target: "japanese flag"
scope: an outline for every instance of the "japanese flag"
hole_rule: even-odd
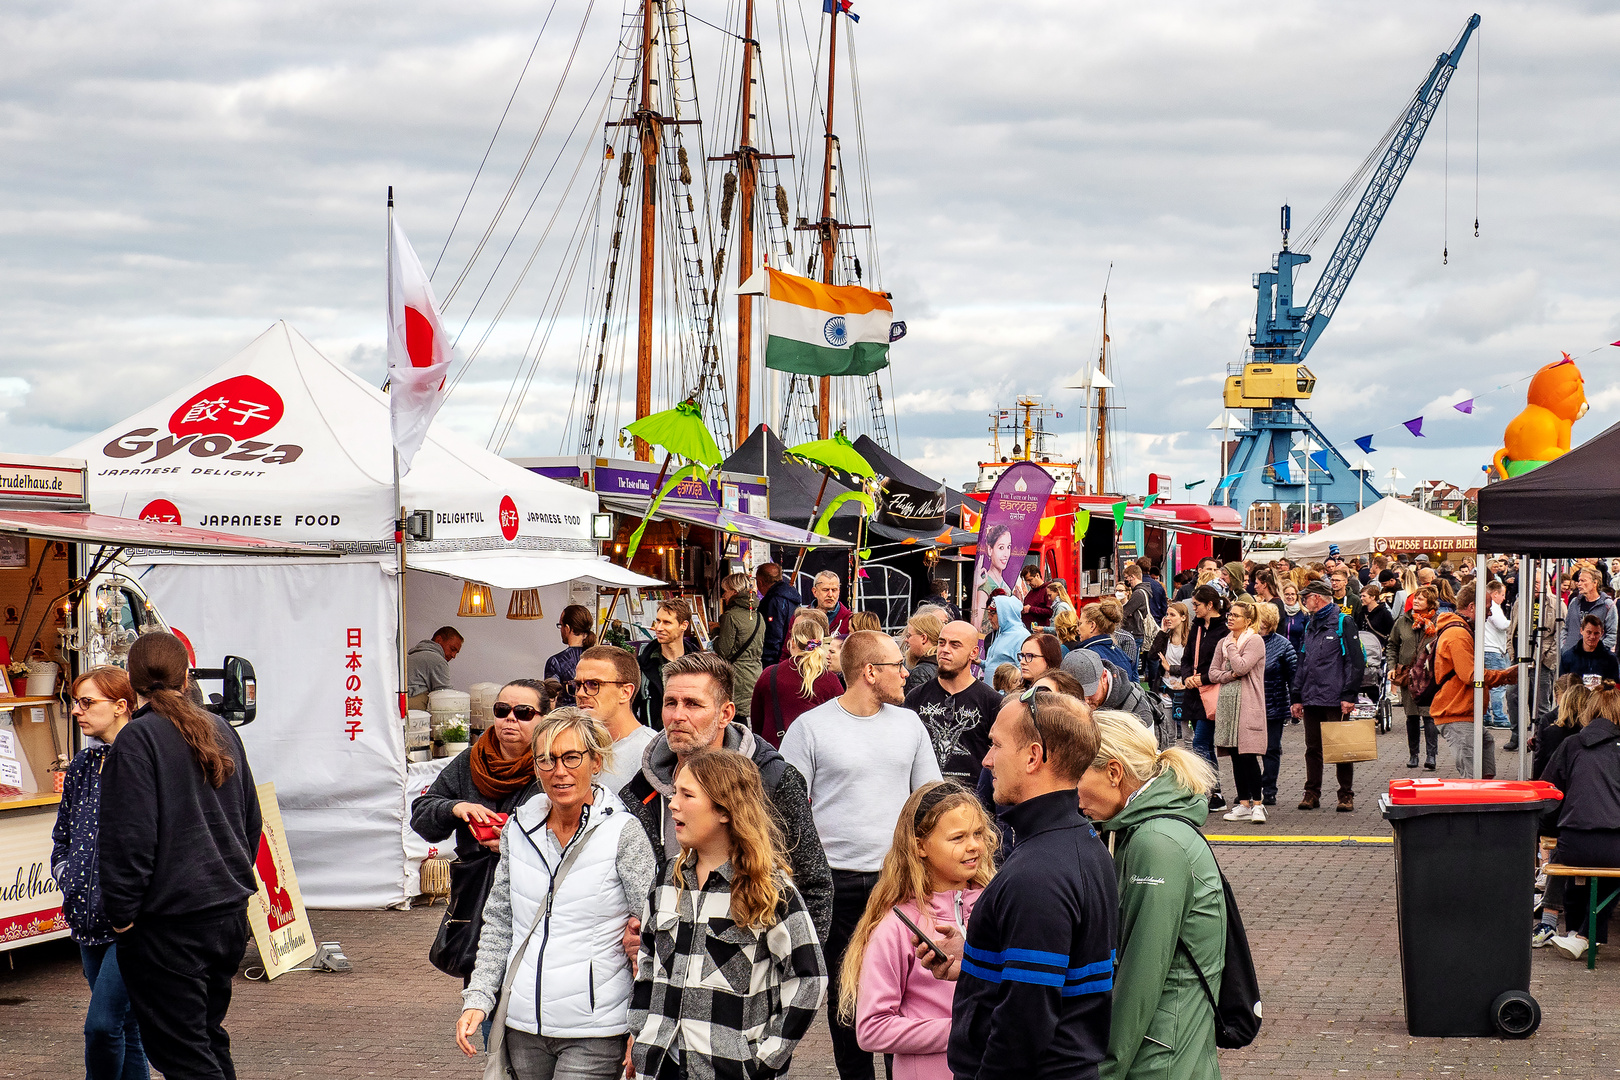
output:
[[[389,268],[391,308],[388,320],[388,362],[392,441],[399,458],[401,475],[408,473],[410,465],[444,399],[445,386],[452,353],[450,341],[440,321],[431,284],[396,218],[392,225],[392,250]]]

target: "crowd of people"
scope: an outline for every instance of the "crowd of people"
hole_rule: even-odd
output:
[[[991,616],[982,635],[937,590],[895,635],[845,605],[837,574],[817,575],[807,605],[775,564],[725,578],[714,638],[702,642],[683,601],[659,601],[650,639],[634,651],[596,643],[588,610],[569,606],[558,619],[564,650],[499,689],[490,726],[413,802],[410,826],[431,843],[455,838],[450,903],[428,959],[463,985],[455,1042],[495,1078],[588,1080],[763,1080],[786,1073],[797,1044],[824,1008],[840,1080],[872,1080],[879,1065],[902,1080],[1019,1075],[1218,1077],[1214,995],[1227,959],[1228,903],[1215,859],[1199,833],[1211,813],[1260,826],[1276,801],[1282,739],[1289,723],[1303,724],[1306,776],[1300,810],[1320,806],[1324,729],[1385,692],[1398,696],[1407,721],[1409,768],[1434,770],[1442,738],[1460,776],[1473,775],[1474,583],[1445,562],[1340,559],[1335,551],[1316,566],[1208,561],[1164,584],[1146,559],[1127,567],[1116,595],[1080,605],[1032,568],[986,598]],[[73,683],[73,715],[90,742],[68,769],[51,863],[93,993],[86,1028],[87,1076],[234,1076],[223,1023],[244,936],[260,816],[251,771],[235,731],[198,705],[180,640],[154,633],[136,641],[127,670],[95,668]],[[1566,865],[1620,866],[1620,692],[1615,685],[1616,610],[1606,566],[1582,564],[1568,580],[1528,582],[1525,592],[1567,619],[1565,635],[1519,660],[1509,644],[1521,587],[1510,563],[1491,562],[1482,683],[1508,690],[1524,665],[1539,666],[1552,695],[1531,736],[1535,770],[1566,793],[1544,825],[1549,856]],[[1585,893],[1544,878],[1532,943],[1584,953]],[[413,651],[425,682],[461,648],[449,626]],[[1354,811],[1354,765],[1335,765],[1338,811]],[[1494,774],[1494,739],[1486,732],[1482,773]],[[1222,794],[1220,759],[1229,760],[1231,803]],[[1491,709],[1504,727],[1511,700]]]

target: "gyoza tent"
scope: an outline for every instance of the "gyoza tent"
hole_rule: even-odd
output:
[[[1336,544],[1343,556],[1427,552],[1473,552],[1476,547],[1476,529],[1471,525],[1458,525],[1389,496],[1332,525],[1289,542],[1286,549],[1287,558],[1313,560],[1325,558],[1332,544]]]
[[[409,831],[405,810],[428,768],[407,767],[403,728],[398,719],[397,623],[398,592],[387,396],[323,356],[288,324],[279,321],[219,368],[63,453],[88,460],[92,506],[100,513],[334,546],[346,553],[337,560],[144,555],[135,571],[170,623],[187,634],[200,656],[240,655],[254,662],[259,682],[259,718],[241,731],[257,780],[274,780],[303,896],[311,907],[372,907],[403,902],[414,895],[419,842]],[[539,587],[547,612],[561,613],[574,582],[641,586],[655,582],[602,560],[590,535],[596,495],[536,475],[447,430],[442,420],[423,445],[401,487],[406,506],[433,511],[435,539],[408,545],[409,642],[428,637],[441,623],[455,623],[468,640],[451,671],[458,687],[540,674],[545,656],[562,648],[552,619],[506,621],[506,596],[497,591],[494,619],[456,619],[454,603],[464,577],[504,589]]]

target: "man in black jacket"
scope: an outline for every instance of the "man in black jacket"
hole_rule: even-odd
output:
[[[1604,621],[1599,615],[1587,614],[1581,618],[1580,636],[1574,645],[1563,652],[1561,658],[1560,671],[1579,679],[1587,675],[1595,675],[1610,680],[1620,681],[1620,662],[1604,642]]]
[[[1069,695],[1041,692],[1026,701],[1013,697],[1002,707],[993,726],[985,767],[993,776],[994,796],[1019,839],[970,916],[965,943],[953,924],[936,923],[934,929],[951,960],[929,964],[937,977],[957,980],[946,1060],[956,1080],[1051,1080],[1092,1077],[1107,1054],[1118,916],[1117,888],[1112,860],[1090,824],[1080,816],[1074,787],[1096,756],[1099,737],[1085,705]],[[918,958],[930,962],[922,947]]]
[[[793,586],[784,580],[782,566],[773,562],[762,564],[756,571],[756,585],[761,598],[758,611],[766,620],[761,660],[762,669],[782,660],[784,646],[791,634],[793,613],[805,603]]]
[[[733,667],[714,653],[688,653],[663,668],[662,732],[643,751],[641,770],[620,790],[620,798],[645,828],[662,873],[666,859],[680,851],[668,810],[675,770],[685,758],[702,749],[725,748],[749,757],[759,769],[766,796],[783,831],[790,870],[823,943],[827,940],[832,918],[832,875],[810,811],[807,785],[802,775],[768,744],[754,736],[746,725],[733,723]]]

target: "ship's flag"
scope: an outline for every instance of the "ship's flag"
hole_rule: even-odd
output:
[[[763,268],[737,289],[740,294],[766,294],[765,314],[767,331],[766,366],[772,369],[815,376],[869,375],[887,366],[893,307],[883,294],[857,286],[831,286],[769,268]]]
[[[406,475],[444,398],[445,383],[452,355],[451,341],[441,325],[431,284],[396,217],[392,223],[393,237],[389,295],[393,304],[388,317],[387,351],[392,440],[399,459],[400,475]]]
[[[853,21],[858,22],[861,17],[852,11],[853,0],[824,0],[824,13],[831,14],[838,12],[845,14]]]

